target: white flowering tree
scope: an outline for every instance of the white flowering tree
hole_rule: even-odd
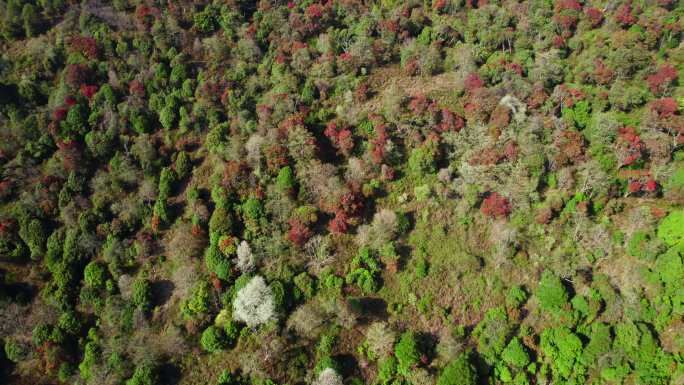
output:
[[[254,276],[246,286],[239,290],[233,304],[233,315],[234,319],[244,322],[250,327],[254,327],[268,322],[276,318],[274,297],[270,288],[261,276]]]
[[[239,270],[243,272],[248,272],[253,270],[255,266],[255,260],[251,248],[247,242],[244,240],[237,246],[237,262],[236,264]]]
[[[343,385],[343,380],[342,376],[337,373],[334,369],[328,367],[321,371],[317,379],[314,383],[314,385]]]

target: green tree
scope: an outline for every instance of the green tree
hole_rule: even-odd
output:
[[[476,385],[478,381],[476,370],[470,361],[467,353],[462,353],[453,361],[446,366],[440,375],[437,381],[437,385]]]
[[[83,326],[79,314],[72,310],[64,312],[59,318],[58,325],[59,329],[68,334],[74,336],[78,336]]]
[[[349,284],[354,283],[358,285],[364,293],[368,294],[376,292],[380,287],[380,266],[376,256],[369,248],[365,247],[360,250],[358,255],[352,260],[349,272],[346,277],[346,282]]]
[[[17,341],[13,339],[6,339],[4,347],[5,355],[9,360],[15,363],[18,363],[24,359],[28,356],[28,349],[24,345]]]
[[[172,189],[174,183],[176,182],[177,176],[176,172],[172,169],[168,167],[164,167],[160,173],[159,184],[159,188],[158,199],[166,200],[170,196]]]
[[[151,129],[151,122],[149,116],[145,112],[138,110],[134,110],[129,118],[129,120],[133,127],[135,131],[141,134],[149,132]]]
[[[428,144],[421,147],[413,149],[409,157],[408,164],[409,170],[415,174],[420,175],[432,173],[436,172],[436,160],[437,152],[436,146]]]
[[[100,289],[104,287],[107,278],[106,269],[100,263],[96,261],[92,261],[85,266],[84,273],[84,280],[85,284],[94,288]]]
[[[61,122],[61,127],[60,135],[62,139],[76,140],[86,134],[87,130],[88,112],[87,108],[81,104],[77,104],[70,108],[67,114],[66,119]]]
[[[138,366],[137,366],[132,377],[126,381],[126,385],[157,385],[160,383],[157,365],[150,363],[144,363]]]
[[[5,39],[10,40],[17,36],[21,33],[21,24],[22,2],[19,0],[10,0],[7,1],[3,19],[2,22],[2,32]]]
[[[203,332],[201,336],[201,345],[204,350],[210,353],[213,353],[225,349],[227,346],[226,336],[224,331],[220,328],[212,325],[206,328]]]
[[[657,229],[657,236],[665,242],[669,246],[673,246],[681,242],[684,237],[684,210],[678,210],[672,212],[661,221]]]
[[[168,206],[165,199],[157,199],[153,208],[153,211],[154,215],[158,218],[160,222],[165,224],[169,222],[169,217]]]
[[[542,354],[550,365],[555,382],[561,382],[568,379],[582,377],[586,369],[579,361],[582,354],[582,341],[568,327],[546,328],[541,334],[540,341],[540,349]]]
[[[412,331],[407,331],[402,334],[399,341],[395,346],[395,356],[397,360],[397,369],[398,373],[407,376],[413,367],[419,363],[420,357],[420,352],[416,335]]]
[[[210,308],[210,289],[209,284],[205,281],[200,281],[192,292],[191,297],[184,301],[183,312],[186,316],[195,317],[208,313]]]
[[[168,130],[172,128],[176,120],[176,115],[175,111],[172,107],[166,106],[159,113],[159,120],[162,126],[163,127]]]
[[[216,30],[218,25],[217,24],[218,11],[216,7],[209,5],[203,11],[195,13],[193,23],[194,27],[199,31],[203,33],[210,33]]]
[[[213,242],[217,241],[223,235],[231,235],[233,232],[233,221],[234,221],[232,212],[226,208],[222,207],[216,207],[212,213],[209,223],[210,240]]]
[[[52,332],[52,327],[49,325],[44,323],[40,323],[34,327],[32,331],[32,340],[35,346],[39,347],[40,346],[50,339],[50,336]]]
[[[146,279],[138,279],[133,283],[131,300],[134,305],[139,309],[143,311],[149,311],[152,306],[152,290],[151,283]]]
[[[255,220],[263,216],[263,208],[261,202],[257,198],[253,197],[249,197],[241,206],[243,214],[249,219]]]
[[[546,270],[542,273],[542,277],[536,292],[536,295],[539,300],[542,309],[548,311],[560,311],[568,302],[569,296],[565,287],[558,276],[556,276],[551,270]]]
[[[230,260],[224,255],[216,244],[212,244],[206,249],[204,257],[205,261],[208,271],[214,273],[219,278],[225,281],[229,280],[232,275],[232,265]]]
[[[526,349],[525,348],[518,337],[514,337],[509,343],[502,353],[502,359],[508,364],[517,368],[522,368],[528,365],[530,361],[530,359]]]
[[[40,259],[45,252],[45,248],[47,237],[42,221],[36,218],[30,220],[26,219],[21,221],[20,236],[27,245],[30,251],[31,259],[36,260]]]
[[[290,192],[294,188],[295,184],[293,170],[288,166],[284,166],[286,167],[281,168],[279,172],[277,177],[276,184],[278,188],[281,192]]]
[[[38,13],[35,6],[31,3],[27,3],[23,5],[21,17],[25,34],[28,37],[32,37],[36,35],[38,26],[40,22]]]
[[[514,326],[509,320],[506,312],[503,307],[490,308],[486,313],[484,318],[473,331],[473,335],[477,337],[478,345],[478,351],[485,359],[489,364],[494,365],[501,353],[504,349],[512,331]]]
[[[184,151],[180,151],[176,157],[175,166],[175,171],[179,179],[183,179],[189,175],[192,170],[192,162],[188,154]]]

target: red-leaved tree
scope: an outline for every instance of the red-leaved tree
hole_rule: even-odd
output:
[[[310,229],[299,219],[294,218],[289,220],[290,229],[288,233],[288,239],[295,245],[299,247],[303,246],[308,240],[312,234]]]
[[[649,85],[650,90],[656,95],[663,93],[672,82],[677,79],[678,75],[675,67],[669,64],[665,64],[660,66],[657,71],[653,74],[649,75],[646,79]]]
[[[99,51],[97,46],[97,42],[94,38],[90,37],[77,36],[70,39],[69,44],[69,50],[73,53],[81,53],[89,59],[97,59]]]
[[[481,212],[485,215],[491,218],[505,218],[510,214],[511,210],[511,206],[508,199],[496,192],[491,192],[484,199],[480,208]]]
[[[348,216],[342,211],[337,211],[334,218],[329,221],[328,227],[329,231],[334,234],[342,234],[347,232],[349,224],[348,222],[349,220]]]
[[[354,143],[351,130],[345,127],[338,127],[337,123],[333,122],[330,122],[324,131],[324,135],[329,138],[335,148],[337,148],[340,153],[345,156],[349,156],[354,146]]]

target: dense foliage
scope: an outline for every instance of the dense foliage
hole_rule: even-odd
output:
[[[324,1],[0,0],[0,384],[17,384],[417,385],[428,384],[684,384],[684,0],[328,0]]]

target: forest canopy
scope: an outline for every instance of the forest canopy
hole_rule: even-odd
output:
[[[684,0],[259,0],[112,0],[0,0],[0,384],[154,385],[269,385],[684,384]]]

